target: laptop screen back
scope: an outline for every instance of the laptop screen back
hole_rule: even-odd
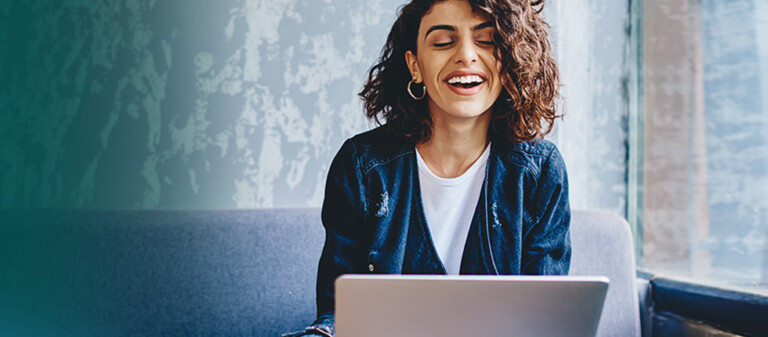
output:
[[[480,336],[580,336],[591,337],[595,335],[608,286],[608,279],[604,277],[548,276],[416,276],[394,275],[345,275],[336,280],[336,337],[423,336],[455,337]]]

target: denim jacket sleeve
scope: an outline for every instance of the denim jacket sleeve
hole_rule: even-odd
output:
[[[317,285],[317,293],[316,297],[318,318],[313,325],[327,327],[330,332],[334,333],[334,281],[340,275],[350,273],[364,273],[367,256],[366,235],[363,227],[366,211],[365,192],[360,161],[355,144],[353,140],[347,140],[332,161],[326,183],[325,196],[322,208],[322,222],[326,233],[326,237],[318,268]]]
[[[540,173],[533,196],[531,214],[535,222],[529,233],[524,238],[523,243],[521,272],[525,274],[552,275],[563,275],[568,274],[571,254],[571,246],[569,233],[570,219],[570,211],[568,193],[568,180],[564,161],[558,149],[554,147],[542,165]]]

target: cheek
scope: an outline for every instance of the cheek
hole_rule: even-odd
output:
[[[501,73],[501,68],[502,66],[500,61],[493,56],[489,61],[490,68],[489,70],[493,72],[493,80],[492,85],[490,89],[492,94],[497,97],[493,98],[497,99],[503,89],[504,90],[502,82]]]
[[[500,61],[496,58],[495,57],[491,57],[488,62],[489,66],[489,70],[493,73],[492,76],[494,79],[494,87],[503,85],[501,83],[501,71],[502,65]]]
[[[488,70],[488,71],[492,72],[494,77],[498,78],[501,70],[502,65],[501,60],[494,56],[493,52],[488,50],[484,50],[481,55],[482,55],[482,60]]]
[[[434,55],[424,55],[424,59],[420,63],[420,67],[422,71],[423,79],[425,82],[434,81],[438,77],[440,69],[437,65],[438,57]]]
[[[501,62],[498,58],[494,57],[493,56],[492,62],[495,73],[496,76],[498,77],[500,73],[502,67],[502,63]]]

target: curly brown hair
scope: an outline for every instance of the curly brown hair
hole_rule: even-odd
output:
[[[468,0],[475,13],[489,19],[495,26],[494,40],[496,56],[501,62],[500,76],[504,89],[492,107],[492,120],[488,132],[491,138],[515,142],[530,141],[548,134],[552,129],[555,119],[563,116],[556,113],[556,102],[560,97],[559,71],[548,38],[549,26],[540,15],[544,0]],[[422,18],[434,4],[446,0],[412,0],[400,9],[398,17],[391,29],[379,60],[370,70],[364,88],[359,94],[363,100],[366,116],[381,125],[383,120],[388,126],[393,135],[417,143],[426,141],[431,137],[432,125],[426,100],[413,100],[405,90],[411,78],[404,56],[408,49],[416,54],[418,29]]]

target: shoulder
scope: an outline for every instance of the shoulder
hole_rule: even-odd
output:
[[[562,170],[564,174],[565,167],[562,157],[556,145],[550,141],[545,139],[539,139],[527,142],[518,142],[512,143],[500,141],[493,144],[494,153],[502,163],[513,165],[523,168],[536,177],[541,176],[543,172],[554,168],[558,171]]]
[[[387,130],[388,126],[384,125],[376,128],[356,135],[348,139],[342,147],[342,151],[347,148],[354,153],[355,158],[364,174],[376,166],[383,165],[408,155],[414,152],[414,145],[393,138]]]

